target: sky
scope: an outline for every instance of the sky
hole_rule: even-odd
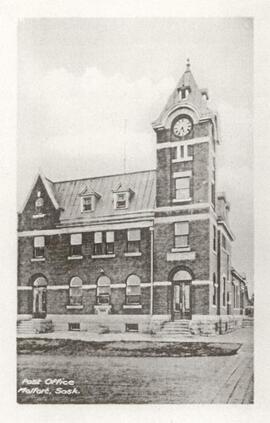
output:
[[[200,88],[208,88],[210,96],[209,106],[218,112],[220,120],[221,143],[217,152],[217,190],[225,191],[231,204],[230,223],[236,238],[233,248],[233,265],[241,273],[246,273],[252,293],[253,287],[253,240],[254,236],[253,213],[253,26],[251,18],[112,18],[44,19],[22,19],[18,25],[18,113],[17,146],[18,209],[20,210],[36,175],[40,169],[53,181],[94,176],[155,168],[155,135],[151,124],[158,116],[185,69],[186,59],[190,58],[192,74]]]

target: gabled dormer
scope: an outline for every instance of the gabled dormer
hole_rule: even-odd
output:
[[[42,229],[55,227],[59,220],[61,209],[54,192],[53,183],[41,173],[39,173],[36,178],[19,215],[19,230],[25,230]]]
[[[102,197],[99,193],[95,192],[91,186],[88,185],[83,187],[79,194],[79,195],[81,199],[81,213],[85,213],[92,212],[96,209],[96,205],[97,201]]]
[[[134,192],[130,187],[122,185],[120,182],[119,184],[113,191],[113,205],[114,209],[118,210],[119,209],[128,209],[129,207],[130,201],[132,197],[135,193]]]

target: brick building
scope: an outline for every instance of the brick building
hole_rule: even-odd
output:
[[[231,266],[231,247],[234,237],[229,224],[229,204],[224,193],[216,194],[216,157],[220,140],[217,115],[207,107],[208,94],[206,89],[199,89],[193,77],[188,63],[184,73],[157,120],[152,124],[156,135],[157,168],[152,170],[77,180],[53,182],[39,173],[19,217],[18,310],[19,320],[30,319],[38,326],[53,324],[54,330],[124,330],[157,331],[168,321],[186,320],[193,334],[228,330],[238,324],[241,313],[241,284],[246,287],[245,281]]]

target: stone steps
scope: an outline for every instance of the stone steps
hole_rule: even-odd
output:
[[[17,322],[17,333],[20,334],[34,334],[35,332],[33,325],[33,324],[32,320],[22,320]]]
[[[253,327],[254,325],[254,319],[250,318],[252,319],[248,318],[244,318],[242,322],[242,326],[243,328],[248,327]]]
[[[174,335],[191,336],[190,330],[189,327],[189,320],[179,320],[181,321],[167,322],[164,325],[158,333],[160,335]]]

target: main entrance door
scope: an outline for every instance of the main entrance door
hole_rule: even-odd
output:
[[[33,317],[36,318],[45,318],[47,313],[47,281],[44,277],[40,276],[34,281],[33,286]]]
[[[191,279],[191,275],[186,271],[179,270],[181,271],[176,272],[173,278],[172,285],[173,290],[172,301],[172,320],[187,319],[191,319]]]

